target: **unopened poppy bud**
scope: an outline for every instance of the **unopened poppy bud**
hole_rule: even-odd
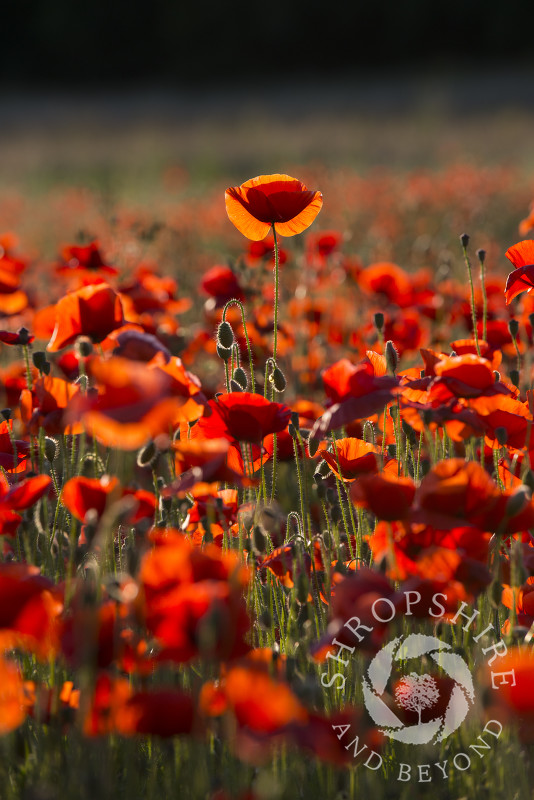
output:
[[[326,497],[326,488],[325,488],[323,480],[322,479],[320,480],[316,480],[316,489],[319,499],[324,500]]]
[[[32,360],[34,365],[38,370],[42,372],[44,371],[44,367],[48,362],[46,357],[46,353],[43,351],[36,351],[32,353]]]
[[[384,325],[384,314],[381,312],[376,312],[374,315],[374,323],[376,328],[378,332],[382,332]]]
[[[404,420],[402,420],[402,429],[409,443],[412,447],[416,445],[417,441],[417,437],[415,432],[408,423]]]
[[[308,439],[308,450],[310,458],[313,458],[317,452],[320,444],[320,439],[315,438],[311,436]]]
[[[208,523],[207,527],[205,527],[203,539],[203,543],[208,544],[209,544],[213,543],[214,539],[211,529],[211,528]]]
[[[395,421],[397,419],[398,415],[398,407],[394,405],[392,405],[389,410],[389,412],[391,419]]]
[[[226,348],[222,347],[218,342],[216,345],[216,350],[217,354],[223,361],[228,362],[231,358],[232,352],[231,348]]]
[[[331,487],[327,488],[326,497],[327,501],[329,504],[333,504],[337,502],[337,494],[335,489]]]
[[[295,439],[297,435],[297,432],[293,424],[291,423],[289,423],[288,428],[288,432],[291,437],[291,438]]]
[[[255,552],[259,554],[263,554],[266,550],[266,545],[267,541],[265,535],[259,526],[255,526],[253,532],[252,541]]]
[[[532,495],[530,490],[526,485],[521,485],[512,493],[507,502],[505,508],[505,517],[512,518],[516,516],[530,503]]]
[[[307,602],[309,590],[309,583],[306,573],[301,572],[297,579],[297,600],[300,604],[304,604]]]
[[[241,391],[246,391],[248,383],[247,376],[245,372],[242,367],[237,367],[234,371],[232,376],[234,381],[241,387]]]
[[[244,391],[242,386],[236,381],[232,378],[230,381],[230,391],[240,393]]]
[[[327,550],[331,549],[333,545],[333,542],[331,534],[329,530],[325,530],[324,532],[323,530],[322,538],[324,545]]]
[[[470,240],[470,236],[466,233],[464,233],[460,236],[460,240],[463,248],[466,249],[468,245]]]
[[[510,379],[513,384],[517,388],[519,388],[520,377],[520,373],[517,369],[513,369],[511,370],[510,371]]]
[[[270,613],[268,610],[264,610],[260,615],[259,620],[259,626],[264,630],[271,630],[272,626],[272,618]]]
[[[523,483],[527,486],[528,486],[531,491],[534,491],[534,471],[530,470],[529,468],[523,477]]]
[[[318,465],[317,464],[316,472],[317,472],[323,477],[324,477],[328,476],[331,472],[330,467],[327,461],[323,460],[322,459]]]
[[[285,377],[283,373],[277,365],[273,371],[270,377],[270,381],[274,387],[277,392],[283,392],[287,386],[287,382]]]
[[[93,344],[90,338],[86,336],[79,336],[76,341],[75,346],[75,350],[79,357],[84,358],[90,356],[93,352],[94,349]]]
[[[29,344],[31,338],[29,330],[24,327],[20,327],[17,331],[18,338],[21,345],[25,345]]]
[[[508,324],[508,328],[511,336],[515,339],[517,336],[519,329],[519,324],[517,320],[518,319],[510,319]]]
[[[222,347],[226,349],[230,349],[234,342],[234,335],[233,330],[229,322],[224,320],[220,324],[217,331],[217,343]]]
[[[398,354],[393,342],[391,340],[387,340],[385,348],[385,356],[388,370],[394,374],[398,365]]]
[[[476,252],[476,254],[481,264],[484,264],[486,256],[486,252],[484,248],[479,248]]]
[[[501,447],[506,445],[508,438],[508,432],[506,428],[502,426],[500,426],[495,429],[495,437],[498,443]]]
[[[292,423],[296,430],[299,430],[300,424],[299,412],[292,411],[291,413],[291,417],[290,418]]]
[[[137,465],[142,468],[152,466],[157,458],[158,452],[156,447],[153,441],[149,441],[144,447],[142,447],[139,451],[137,455]]]
[[[46,459],[51,463],[58,457],[59,453],[59,443],[54,439],[50,437],[45,437],[44,444],[44,451]]]
[[[342,519],[343,518],[342,511],[340,506],[336,504],[331,509],[331,518],[333,523],[335,524],[339,523]]]
[[[498,609],[502,608],[502,597],[503,587],[501,583],[497,580],[492,582],[490,589],[490,602],[493,608]]]

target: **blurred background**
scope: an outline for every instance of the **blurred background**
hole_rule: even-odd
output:
[[[274,172],[288,164],[314,161],[364,170],[380,166],[402,169],[433,167],[459,159],[480,163],[507,163],[531,171],[534,167],[534,51],[529,34],[534,20],[533,4],[525,0],[453,0],[430,3],[426,0],[342,4],[274,2],[263,6],[243,0],[226,3],[187,3],[158,0],[143,5],[119,0],[94,0],[90,3],[73,3],[69,0],[7,0],[1,5],[4,33],[0,55],[2,120],[0,124],[1,184],[22,184],[33,188],[58,182],[111,185],[129,192],[142,191],[170,165],[184,167],[196,183],[222,176],[241,181],[253,173]]]

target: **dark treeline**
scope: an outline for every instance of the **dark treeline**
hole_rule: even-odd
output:
[[[287,0],[259,4],[253,0],[203,1],[157,0],[142,4],[124,0],[4,0],[0,3],[3,34],[0,61],[3,84],[35,86],[46,84],[121,84],[139,80],[160,81],[175,85],[238,77],[280,80],[290,71],[310,76],[352,68],[389,69],[395,65],[464,65],[482,60],[530,59],[533,51],[530,39],[534,3],[524,0],[380,0],[339,4],[316,0],[300,3]]]

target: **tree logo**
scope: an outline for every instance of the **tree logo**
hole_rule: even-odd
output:
[[[465,718],[474,700],[474,686],[469,668],[462,657],[450,651],[450,645],[432,636],[420,634],[411,634],[396,638],[383,647],[372,660],[363,681],[364,703],[370,715],[383,733],[392,739],[411,744],[439,743],[459,727]],[[419,716],[415,725],[406,725],[382,699],[395,665],[399,667],[411,659],[419,659],[428,655],[454,682],[445,712],[425,722],[421,721],[422,712],[435,706],[440,696],[438,685],[434,677],[428,674],[419,674],[413,671],[400,679],[394,691],[395,700],[398,706]]]

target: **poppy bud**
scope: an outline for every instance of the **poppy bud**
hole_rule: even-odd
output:
[[[300,425],[298,412],[291,412],[291,422],[295,429],[299,431],[299,425]]]
[[[246,391],[248,383],[247,376],[245,372],[241,367],[237,367],[234,371],[232,376],[234,381],[241,387],[240,391]]]
[[[216,350],[217,354],[223,361],[227,362],[231,359],[232,352],[231,348],[223,348],[217,341]]]
[[[482,248],[481,248],[476,251],[476,254],[481,264],[484,264],[486,255],[486,251]]]
[[[321,478],[321,480],[316,480],[316,489],[319,499],[324,500],[326,497],[326,490],[324,484],[324,483]]]
[[[460,236],[460,240],[463,248],[466,249],[468,245],[470,240],[470,236],[466,233],[464,233]]]
[[[519,329],[519,324],[517,320],[515,319],[510,319],[508,324],[508,328],[511,336],[515,339],[517,336]]]
[[[137,455],[137,465],[142,468],[152,466],[155,462],[158,455],[158,451],[153,441],[149,441],[144,447],[142,447],[139,451]]]
[[[45,364],[49,366],[46,356],[46,353],[43,351],[36,351],[32,353],[32,360],[34,365],[39,371],[43,372],[45,368]]]
[[[333,546],[333,542],[331,534],[329,530],[325,530],[322,535],[322,539],[325,547],[328,552]]]
[[[308,597],[309,582],[305,573],[301,572],[297,579],[297,601],[301,604],[306,604]]]
[[[0,412],[4,419],[4,420],[9,421],[11,418],[12,412],[10,408],[5,408]]]
[[[291,423],[289,423],[288,428],[288,432],[291,437],[291,438],[295,439],[297,434],[297,432],[293,424]]]
[[[531,491],[534,491],[534,471],[530,470],[529,468],[523,477],[523,483],[527,486],[528,486]]]
[[[402,420],[402,429],[410,445],[413,447],[417,444],[417,437],[415,432],[408,423],[404,420]]]
[[[517,369],[513,369],[511,370],[510,371],[510,379],[513,384],[517,388],[519,388],[520,377],[520,373]]]
[[[531,491],[527,486],[521,485],[511,494],[506,504],[505,511],[505,517],[512,518],[518,515],[531,501]]]
[[[59,453],[59,442],[52,438],[47,436],[44,441],[44,451],[46,459],[51,463],[58,457]]]
[[[277,392],[283,392],[287,386],[287,382],[285,377],[283,373],[280,368],[276,366],[273,371],[270,377],[270,381],[274,387]]]
[[[333,523],[335,524],[339,523],[342,519],[343,518],[342,511],[340,506],[336,504],[331,509],[331,518]]]
[[[30,331],[24,327],[22,327],[17,330],[18,339],[18,343],[23,346],[29,344],[31,340]]]
[[[75,350],[77,354],[80,358],[84,358],[90,356],[94,351],[93,344],[90,338],[86,336],[79,336],[76,341],[75,346]]]
[[[219,326],[217,332],[217,344],[226,349],[230,349],[234,342],[234,335],[233,330],[230,324],[226,321],[222,321]]]
[[[315,438],[310,436],[308,440],[308,449],[310,458],[314,457],[319,447],[320,439]]]
[[[242,387],[239,383],[232,379],[230,381],[230,391],[232,392],[241,393],[244,391]]]
[[[497,441],[501,447],[506,445],[508,438],[508,432],[506,428],[502,426],[500,426],[495,429],[495,437]]]
[[[389,444],[387,447],[388,455],[392,458],[396,458],[397,454],[397,448],[396,444]]]
[[[394,374],[398,365],[398,354],[393,342],[391,340],[387,340],[385,348],[385,355],[387,366],[389,371]]]
[[[374,316],[374,323],[376,328],[378,332],[382,332],[384,325],[384,314],[381,312],[376,312]]]
[[[266,548],[267,540],[265,535],[259,526],[255,526],[253,532],[252,540],[254,549],[257,554],[262,554],[266,552]]]
[[[264,630],[271,630],[272,626],[272,618],[270,613],[268,610],[264,610],[260,615],[259,620],[259,626]]]

